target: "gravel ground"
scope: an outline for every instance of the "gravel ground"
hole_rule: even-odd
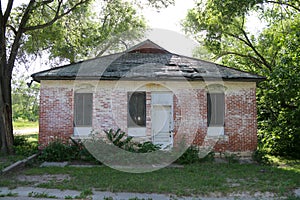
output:
[[[278,199],[278,197],[272,197],[272,193],[258,193],[251,196],[247,193],[235,194],[228,195],[228,197],[203,197],[199,196],[187,197],[178,197],[173,195],[167,194],[159,194],[153,193],[149,194],[143,193],[125,193],[119,192],[117,193],[97,191],[94,190],[92,195],[89,199],[101,200],[110,197],[114,200],[126,200],[134,198],[140,199],[163,200],[206,200],[235,200],[239,199],[248,200],[255,200],[259,199],[261,200],[274,199]],[[30,192],[32,196],[42,194],[50,196],[54,196],[51,199],[63,199],[72,197],[73,198],[80,195],[80,191],[68,190],[48,189],[32,187],[20,187],[13,189],[2,187],[0,190],[0,196],[8,194],[17,194],[13,197],[0,197],[0,199],[9,199],[7,200],[14,199],[18,200],[37,199],[48,199],[50,198],[31,198],[28,196]],[[300,188],[294,192],[300,196],[299,192]]]

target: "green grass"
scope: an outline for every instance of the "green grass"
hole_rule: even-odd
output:
[[[12,164],[16,162],[25,158],[25,156],[21,155],[10,155],[8,156],[0,155],[0,171]]]
[[[13,126],[14,130],[26,129],[31,128],[38,128],[38,121],[34,122],[23,120],[15,120],[17,121],[13,121]]]
[[[12,193],[10,192],[6,194],[0,194],[0,197],[16,197],[19,195],[16,193]]]
[[[55,174],[66,174],[70,175],[71,179],[60,182],[53,181],[40,184],[39,187],[48,188],[83,190],[87,190],[94,188],[99,191],[124,192],[159,193],[169,193],[179,195],[206,195],[213,192],[216,192],[224,194],[234,192],[243,192],[245,191],[254,193],[258,191],[263,192],[273,192],[280,196],[287,195],[294,189],[300,187],[300,172],[291,168],[288,170],[270,166],[264,166],[248,164],[228,164],[202,163],[198,164],[188,165],[183,168],[166,168],[150,173],[133,174],[118,171],[104,166],[100,167],[86,168],[75,168],[71,167],[59,168],[55,167],[43,168],[38,167],[25,170],[23,174],[30,175]],[[3,186],[3,180],[0,180],[0,186]],[[16,183],[12,180],[11,185]],[[5,184],[9,184],[6,180]]]
[[[28,197],[39,198],[57,198],[57,197],[53,195],[50,195],[47,193],[42,192],[44,193],[33,192],[29,192],[31,193],[28,193]]]
[[[38,140],[38,135],[36,132],[36,134],[16,135],[15,134],[14,140],[15,144],[14,149],[14,153],[16,154],[10,155],[1,155],[0,153],[0,171],[7,167],[15,162],[25,159],[27,157],[32,155],[32,154],[37,152]],[[22,142],[23,140],[24,138],[26,142],[24,143]],[[19,143],[21,142],[22,144]]]
[[[15,136],[15,138],[18,137],[22,137],[26,139],[27,141],[31,143],[32,142],[38,142],[38,133],[34,133],[30,134],[27,134]]]
[[[286,158],[281,157],[277,157],[268,155],[269,156],[267,156],[270,162],[274,165],[284,169],[289,170],[298,171],[296,172],[300,173],[300,162],[299,158],[298,160]]]

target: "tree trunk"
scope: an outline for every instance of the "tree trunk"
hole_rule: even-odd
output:
[[[14,138],[13,137],[12,117],[12,113],[11,92],[11,76],[1,76],[4,74],[1,74],[0,85],[0,136],[1,134],[0,140],[0,144],[1,148],[0,150],[1,154],[9,154],[13,153],[13,142]],[[1,69],[7,69],[6,66],[0,66],[4,68]]]
[[[12,67],[8,64],[7,60],[6,37],[6,25],[13,1],[9,1],[8,5],[8,9],[3,16],[2,7],[0,6],[1,10],[0,21],[0,154],[9,154],[13,153],[13,139],[12,116],[12,112],[11,89]]]

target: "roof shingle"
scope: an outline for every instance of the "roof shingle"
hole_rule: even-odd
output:
[[[161,79],[168,79],[175,80],[184,78],[190,80],[226,79],[244,81],[259,81],[264,79],[264,77],[238,70],[214,63],[171,53],[148,40],[125,52],[99,57],[92,59],[83,61],[76,63],[54,68],[36,73],[32,75],[33,80],[40,82],[40,80],[68,80],[83,79],[102,80],[137,79],[152,79],[156,80]]]

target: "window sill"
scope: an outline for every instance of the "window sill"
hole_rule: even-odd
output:
[[[216,136],[218,135],[214,136],[208,135],[206,137],[207,139],[211,139],[225,142],[229,141],[229,137],[226,135],[222,135]]]
[[[78,137],[85,137],[90,135],[92,131],[92,127],[80,127],[76,126],[78,127],[74,127],[74,132],[73,136]]]
[[[213,127],[208,127],[207,131],[207,135],[210,136],[223,136],[224,134],[224,126],[217,126]]]
[[[146,127],[128,127],[128,136],[135,137],[145,137],[146,135]]]

